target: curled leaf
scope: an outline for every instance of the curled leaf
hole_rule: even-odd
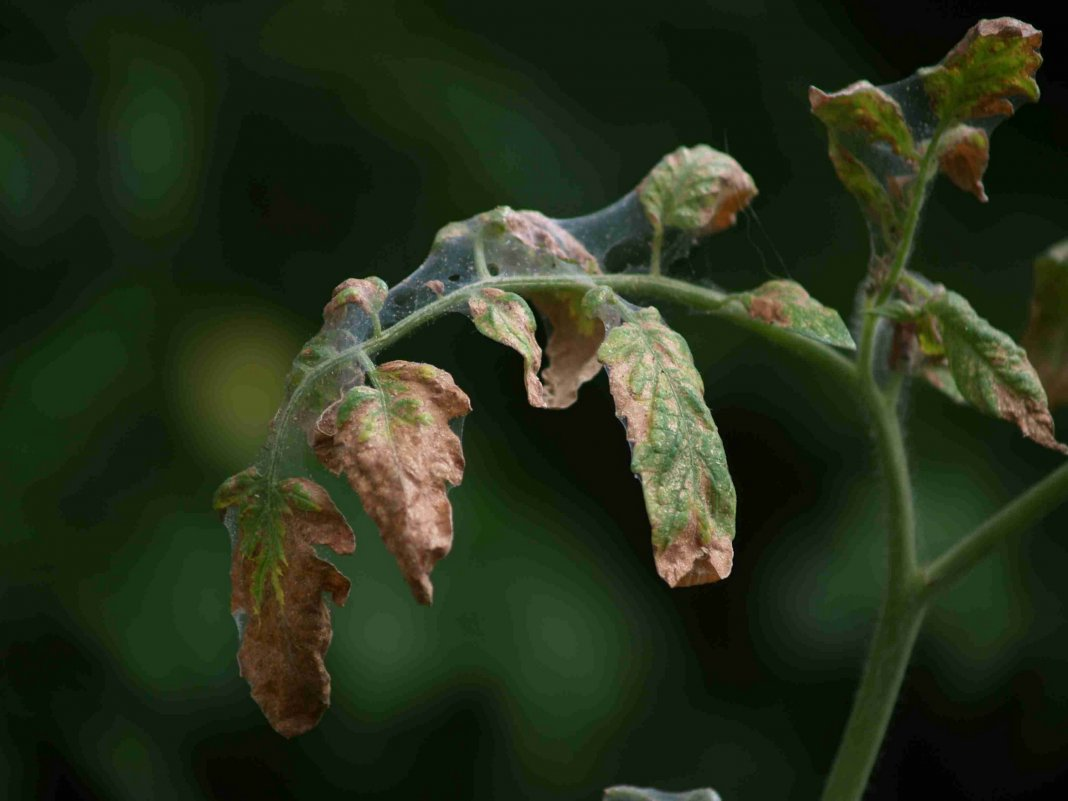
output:
[[[1023,343],[1047,393],[1051,407],[1068,403],[1068,239],[1050,248],[1035,261],[1034,268],[1034,284],[1028,328],[1023,338]]]
[[[920,69],[918,74],[929,97],[932,109],[940,120],[954,122],[968,119],[1013,115],[1014,101],[1038,101],[1039,89],[1033,76],[1043,61],[1038,49],[1042,41],[1042,33],[1029,24],[1007,17],[977,22],[937,66]]]
[[[975,195],[980,202],[988,202],[982,180],[989,161],[989,136],[985,130],[967,125],[958,125],[949,130],[943,137],[939,147],[939,168],[959,188]]]
[[[936,322],[943,342],[949,369],[960,393],[970,404],[983,411],[1014,423],[1029,438],[1046,447],[1066,453],[1068,449],[1054,438],[1054,426],[1043,387],[1024,350],[1007,335],[992,326],[977,314],[967,301],[956,292],[947,291],[936,294],[923,308]]]
[[[470,298],[468,304],[473,322],[480,333],[517,351],[524,359],[524,381],[529,403],[535,408],[546,408],[549,404],[546,390],[537,374],[541,368],[542,352],[535,336],[536,325],[533,314],[526,302],[518,295],[494,288],[484,288]]]
[[[671,587],[696,585],[726,579],[732,568],[736,497],[719,434],[703,398],[703,384],[684,339],[665,325],[656,309],[649,307],[624,315],[624,322],[610,329],[597,355],[606,368],[617,415],[624,422],[632,449],[631,469],[641,478],[658,571]],[[584,303],[604,309],[605,289],[593,290]],[[610,324],[615,315],[607,309],[601,316]]]
[[[449,421],[471,412],[470,401],[447,372],[429,365],[395,360],[377,367],[369,376],[373,385],[352,388],[343,399],[329,407],[319,420],[314,447],[321,462],[335,474],[344,473],[360,497],[367,512],[380,529],[383,540],[396,559],[417,601],[429,605],[434,591],[429,576],[436,562],[450,551],[452,540],[452,510],[445,492],[462,481],[464,461],[459,437],[450,429]]]
[[[806,337],[841,348],[855,349],[855,344],[846,326],[836,311],[824,306],[810,296],[804,288],[795,282],[786,280],[772,280],[749,292],[733,294],[726,301],[725,310],[737,309],[751,319],[761,323],[785,329]]]
[[[560,291],[532,293],[530,300],[547,321],[549,330],[545,353],[549,363],[542,372],[542,380],[545,390],[547,408],[560,409],[570,407],[577,398],[579,388],[598,374],[601,368],[596,353],[606,334],[601,319],[586,314],[582,308],[583,291]]]
[[[717,232],[734,224],[737,212],[745,208],[758,192],[754,181],[735,159],[706,145],[698,145],[692,148],[681,147],[661,160],[638,187],[641,203],[654,231],[662,231],[666,228],[676,228],[698,237]]]
[[[322,660],[332,638],[331,616],[322,594],[329,593],[337,605],[345,604],[351,583],[331,565],[316,555],[314,545],[325,545],[341,555],[354,552],[353,532],[322,487],[307,479],[286,479],[273,487],[253,468],[226,481],[216,495],[216,509],[232,509],[235,538],[231,570],[231,611],[238,622],[241,636],[238,657],[241,673],[250,684],[252,695],[275,730],[288,738],[314,728],[330,703],[331,680]],[[264,596],[262,582],[269,575],[275,591]]]
[[[939,168],[958,187],[986,201],[982,180],[989,158],[989,136],[996,123],[1013,113],[1015,102],[1038,99],[1034,73],[1042,61],[1037,51],[1042,34],[1027,24],[1008,18],[977,23],[939,65],[918,70],[913,77],[880,88],[862,80],[831,94],[812,87],[808,93],[812,112],[827,126],[830,157],[840,181],[857,198],[873,236],[870,272],[876,289],[881,289],[887,279],[887,268],[902,247],[909,210],[916,208],[934,171],[926,166],[936,157]]]
[[[341,318],[347,306],[352,303],[363,310],[366,314],[374,316],[380,312],[388,293],[388,285],[381,279],[373,276],[365,279],[347,279],[335,288],[331,299],[324,308],[323,313],[324,319],[328,322]]]

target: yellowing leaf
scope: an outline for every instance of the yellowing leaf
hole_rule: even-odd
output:
[[[655,307],[625,314],[623,323],[611,328],[597,354],[607,369],[617,415],[623,420],[632,449],[632,469],[640,478],[651,527],[657,570],[670,586],[690,586],[726,579],[732,568],[736,498],[719,435],[703,397],[703,384],[686,342],[663,323]],[[610,291],[598,288],[587,295],[586,306],[601,310],[609,325],[615,315],[605,304],[613,302]]]
[[[536,325],[533,314],[524,300],[518,295],[494,288],[485,288],[470,298],[468,304],[472,319],[479,332],[491,339],[514,349],[524,358],[524,381],[529,403],[535,408],[546,408],[549,404],[546,390],[538,376],[542,360],[542,351],[535,337]]]
[[[335,474],[344,473],[360,497],[367,512],[380,529],[383,540],[396,559],[417,601],[429,605],[434,591],[429,576],[436,562],[450,551],[452,540],[452,511],[445,492],[462,481],[464,460],[459,439],[449,426],[449,421],[471,412],[470,402],[448,373],[429,365],[396,360],[382,365],[369,374],[373,386],[355,387],[324,412],[318,423],[314,446],[322,463]]]
[[[329,592],[337,605],[345,604],[351,583],[329,563],[316,556],[314,545],[325,545],[341,555],[353,552],[355,544],[352,531],[323,488],[307,479],[286,479],[271,487],[254,467],[226,481],[216,494],[215,507],[220,510],[233,509],[235,537],[231,570],[231,610],[240,627],[241,639],[238,657],[241,673],[250,684],[252,695],[275,730],[290,738],[315,726],[330,703],[330,677],[322,660],[332,638],[330,613],[322,595]],[[263,584],[269,578],[274,591],[265,594]]]

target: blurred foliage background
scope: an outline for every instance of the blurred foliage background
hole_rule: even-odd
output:
[[[476,404],[465,431],[466,480],[453,494],[457,545],[435,572],[436,606],[417,608],[352,492],[324,479],[357,529],[357,555],[337,561],[355,584],[347,607],[334,610],[334,706],[317,730],[290,743],[271,732],[236,672],[236,631],[228,613],[228,537],[209,507],[214,486],[252,460],[280,394],[284,372],[339,280],[373,273],[395,283],[421,262],[437,227],[502,203],[568,217],[601,207],[630,189],[664,152],[701,141],[732,152],[762,189],[751,214],[675,268],[739,290],[786,272],[847,315],[866,260],[866,232],[853,202],[835,183],[821,127],[808,113],[807,85],[833,90],[862,77],[885,83],[938,60],[978,18],[1006,13],[996,3],[817,5],[781,0],[641,4],[569,3],[125,2],[15,3],[0,8],[0,217],[4,286],[0,510],[0,785],[6,798],[317,798],[596,799],[605,784],[714,785],[727,801],[815,797],[846,717],[884,571],[880,482],[857,405],[764,343],[697,315],[664,310],[693,346],[728,453],[740,501],[735,575],[722,585],[672,592],[655,576],[640,492],[602,377],[567,412],[538,412],[524,406],[517,357],[478,336],[464,318],[447,319],[394,351],[451,370]],[[958,585],[930,615],[869,798],[1063,798],[1068,790],[1068,547],[1064,509]],[[1041,104],[1027,107],[995,133],[986,206],[944,184],[934,193],[915,267],[962,292],[997,326],[1019,333],[1026,318],[1032,256],[1067,233],[1068,57],[1047,9],[1018,2],[1011,13],[1047,30]],[[925,553],[935,553],[1059,462],[1013,430],[917,387],[908,422]]]

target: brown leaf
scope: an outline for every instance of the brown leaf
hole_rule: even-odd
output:
[[[534,292],[528,297],[548,323],[549,331],[545,353],[549,364],[542,372],[542,379],[545,389],[547,408],[561,409],[569,407],[576,401],[579,388],[597,375],[601,367],[596,353],[606,334],[601,319],[588,317],[582,310],[583,292]]]
[[[1068,404],[1068,239],[1051,247],[1036,260],[1034,266],[1034,287],[1032,295],[1029,324],[1022,341],[1046,391],[1051,408]]]
[[[358,386],[324,412],[318,424],[314,447],[322,463],[335,474],[344,473],[361,498],[365,509],[379,527],[383,540],[396,559],[417,600],[427,605],[432,601],[433,589],[429,576],[436,562],[450,551],[452,540],[452,513],[445,491],[461,482],[464,462],[460,441],[448,422],[471,411],[470,401],[448,373],[429,365],[395,360],[378,367],[369,375],[374,386]]]
[[[966,125],[958,125],[945,134],[939,149],[939,165],[942,172],[959,188],[975,195],[980,202],[988,202],[982,180],[989,161],[989,136],[984,130]]]
[[[242,676],[250,683],[252,695],[275,730],[289,738],[314,728],[330,703],[331,680],[322,660],[332,638],[330,612],[322,596],[327,591],[338,606],[346,602],[351,583],[329,563],[317,557],[313,545],[325,545],[341,555],[354,552],[354,534],[323,488],[307,479],[286,479],[274,495],[276,508],[266,515],[283,528],[284,568],[275,586],[282,592],[267,592],[257,613],[252,593],[257,567],[256,559],[243,555],[240,541],[234,549],[231,571],[232,592],[231,609],[242,630],[238,657]],[[242,540],[251,534],[242,525],[239,535]]]

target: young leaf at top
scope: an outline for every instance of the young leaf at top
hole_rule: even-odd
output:
[[[719,434],[703,398],[703,384],[684,339],[665,325],[655,307],[623,312],[620,300],[606,287],[589,291],[583,304],[592,312],[600,315],[610,329],[597,355],[608,371],[611,395],[632,447],[631,469],[640,477],[651,527],[657,571],[671,587],[696,585],[726,579],[732,568],[736,497]]]
[[[729,311],[734,310],[758,322],[788,330],[811,339],[842,348],[855,349],[855,344],[846,326],[836,311],[824,306],[810,296],[804,288],[793,281],[781,280],[772,280],[749,292],[732,294],[727,299],[724,309]]]
[[[840,180],[859,202],[871,228],[873,243],[871,270],[877,284],[885,283],[885,269],[902,246],[909,214],[917,210],[935,165],[957,186],[986,201],[982,180],[989,158],[989,136],[996,123],[1014,113],[1015,103],[1038,100],[1038,88],[1033,76],[1040,64],[1041,33],[1025,23],[1009,18],[979,21],[938,66],[919,69],[915,76],[895,84],[878,87],[862,80],[838,92],[826,93],[812,86],[809,95],[812,111],[828,128],[829,154]]]
[[[447,372],[429,365],[394,360],[376,368],[369,375],[373,386],[357,386],[323,412],[317,425],[314,448],[322,463],[335,474],[344,473],[362,500],[365,510],[378,526],[385,544],[395,557],[417,601],[430,605],[434,591],[429,576],[436,562],[450,551],[452,540],[452,511],[445,492],[462,481],[464,462],[460,441],[448,422],[471,412],[470,401]]]
[[[1036,260],[1034,267],[1034,288],[1031,305],[1029,325],[1023,339],[1023,343],[1047,393],[1052,408],[1068,402],[1068,239],[1053,246]]]
[[[532,311],[519,295],[494,288],[484,288],[470,298],[468,304],[476,328],[484,335],[517,351],[524,359],[524,381],[529,403],[535,408],[545,408],[549,405],[546,388],[538,377],[538,372],[541,368],[542,351],[535,337],[536,325]]]
[[[332,638],[330,612],[321,595],[329,592],[337,605],[345,604],[351,583],[331,565],[316,555],[314,545],[325,545],[340,554],[353,553],[355,543],[352,531],[323,488],[309,480],[291,478],[271,487],[254,467],[227,480],[216,493],[215,508],[221,511],[232,509],[235,538],[231,570],[231,611],[239,625],[241,640],[238,656],[241,673],[250,684],[252,695],[275,730],[289,738],[314,727],[330,703],[330,677],[322,660]],[[274,592],[264,593],[264,584],[269,577]]]
[[[1068,454],[1068,448],[1055,440],[1053,422],[1042,385],[1024,350],[1007,335],[992,326],[977,314],[967,301],[957,293],[940,289],[922,307],[923,314],[934,327],[935,336],[940,339],[956,390],[968,403],[983,411],[1016,424],[1025,436],[1046,447]]]
[[[335,288],[331,299],[324,308],[323,317],[328,324],[341,322],[349,305],[354,305],[370,316],[377,317],[382,308],[388,293],[388,286],[382,279],[373,276],[365,279],[347,279]]]

